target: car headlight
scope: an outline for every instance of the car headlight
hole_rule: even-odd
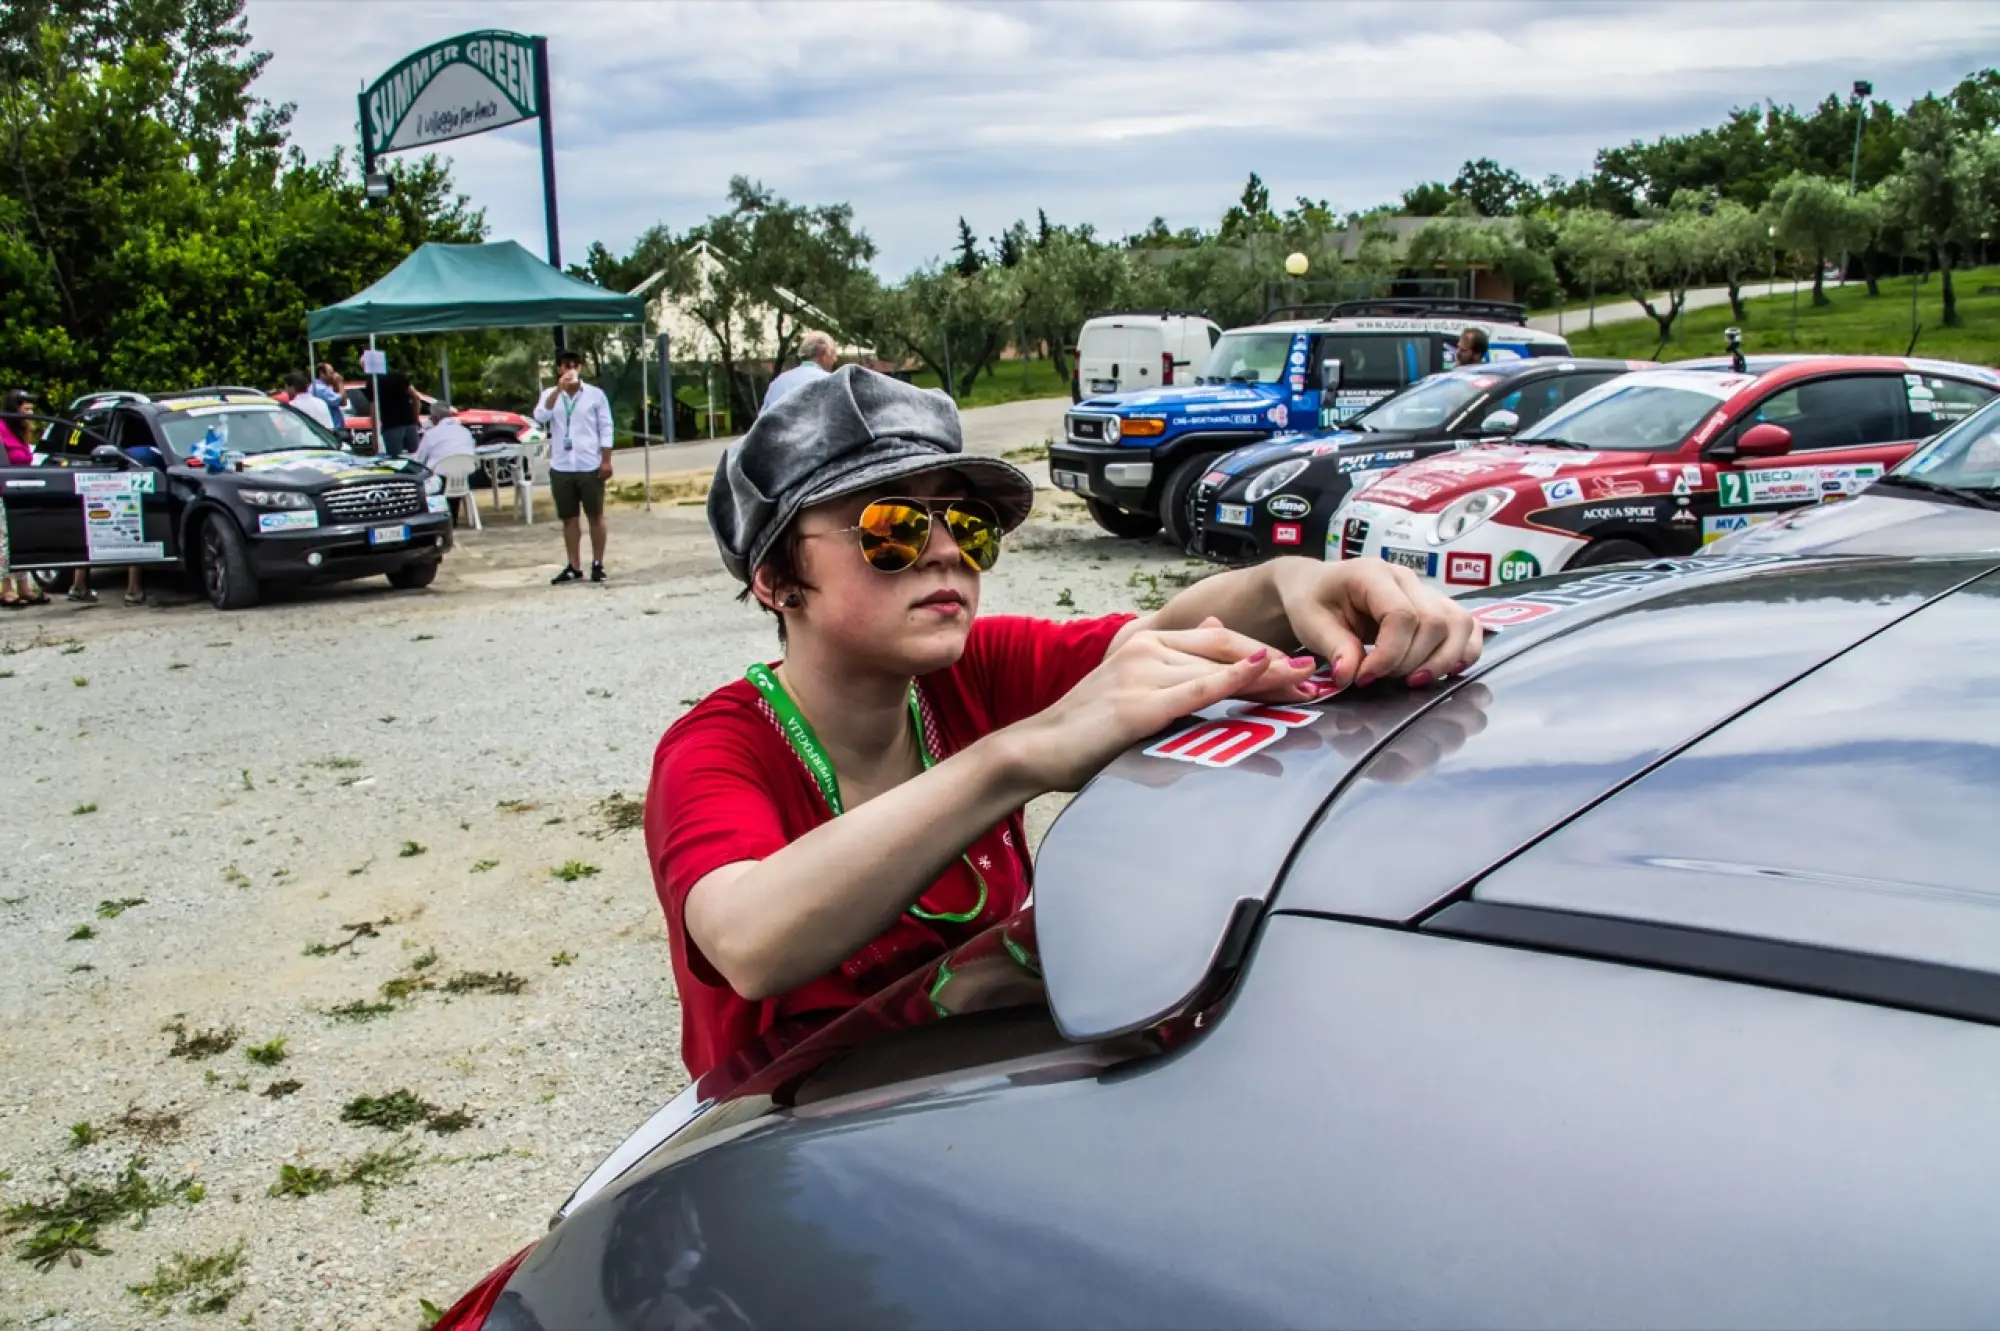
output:
[[[442,493],[444,486],[443,477],[432,473],[425,482],[425,493],[432,495]]]
[[[1247,503],[1255,504],[1276,493],[1303,473],[1310,466],[1310,459],[1298,458],[1280,462],[1260,473],[1251,481],[1245,493]]]
[[[276,509],[309,509],[314,506],[310,496],[301,492],[285,490],[266,490],[246,489],[238,492],[245,503],[256,507]]]
[[[1122,428],[1119,418],[1113,417],[1105,418],[1103,430],[1103,437],[1106,442],[1117,442],[1121,436]]]
[[[1442,510],[1429,540],[1432,545],[1443,545],[1461,537],[1504,509],[1513,497],[1512,489],[1493,488],[1476,492],[1453,501]]]

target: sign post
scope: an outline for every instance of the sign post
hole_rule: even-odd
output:
[[[479,30],[441,41],[405,57],[358,95],[364,178],[373,175],[378,156],[418,148],[534,119],[539,121],[548,258],[552,267],[561,270],[546,38],[499,30]],[[556,349],[565,347],[564,330],[554,329]]]

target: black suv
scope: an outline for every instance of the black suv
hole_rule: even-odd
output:
[[[225,387],[158,395],[123,392],[93,394],[72,404],[68,419],[40,418],[35,466],[0,468],[14,566],[42,570],[156,564],[199,575],[205,593],[218,610],[254,606],[264,582],[334,581],[384,574],[397,589],[428,586],[452,543],[450,518],[439,480],[411,461],[357,457],[320,425],[257,389]],[[228,459],[224,471],[212,472],[190,458],[214,430]]]

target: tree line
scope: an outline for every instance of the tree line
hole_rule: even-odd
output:
[[[1743,288],[1769,271],[1812,272],[1817,302],[1825,263],[1846,256],[1875,295],[1879,277],[1910,261],[1939,274],[1947,323],[1957,321],[1951,273],[1982,258],[2000,211],[2000,72],[1990,67],[1907,105],[1831,96],[1805,111],[1777,104],[1735,110],[1720,126],[1601,150],[1583,175],[1534,182],[1488,158],[1467,161],[1454,180],[1417,183],[1392,203],[1346,212],[1319,198],[1278,206],[1256,173],[1213,226],[1170,229],[1163,219],[1122,237],[1037,212],[983,238],[964,218],[948,251],[892,282],[873,271],[876,247],[847,204],[799,204],[748,178],[732,179],[724,209],[684,230],[653,226],[621,254],[595,243],[572,272],[620,292],[650,281],[701,325],[738,424],[754,416],[762,383],[790,363],[802,332],[816,323],[899,364],[925,368],[962,397],[1010,346],[1046,353],[1067,378],[1069,345],[1090,313],[1119,307],[1200,310],[1227,327],[1257,320],[1279,299],[1367,294],[1413,278],[1456,278],[1475,268],[1502,272],[1531,306],[1612,293],[1642,301],[1666,341],[1694,284],[1728,285],[1740,319]],[[87,389],[271,382],[305,360],[304,315],[375,282],[423,242],[482,240],[488,226],[435,157],[385,162],[393,186],[386,200],[367,200],[356,162],[340,150],[314,162],[287,141],[292,108],[259,99],[252,87],[268,56],[252,51],[241,0],[17,0],[0,18],[0,386],[27,386],[54,404]],[[523,406],[549,350],[540,332],[386,340],[392,361],[413,368],[448,350],[458,401]],[[650,353],[637,329],[571,329],[597,375],[636,410],[638,366]],[[1312,280],[1287,284],[1285,258],[1305,254]]]

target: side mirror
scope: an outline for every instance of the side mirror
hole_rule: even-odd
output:
[[[132,465],[130,458],[114,446],[107,444],[101,444],[92,449],[90,455],[91,461],[96,465],[122,470]]]
[[[1326,359],[1321,362],[1320,373],[1320,387],[1322,392],[1336,392],[1342,383],[1342,362],[1338,359]]]
[[[1513,434],[1519,427],[1520,423],[1517,413],[1503,408],[1492,412],[1481,421],[1478,428],[1481,433]]]
[[[1745,430],[1737,440],[1736,450],[1739,455],[1753,457],[1767,457],[1783,455],[1789,452],[1792,446],[1792,436],[1789,430],[1782,426],[1767,422],[1754,425]]]

